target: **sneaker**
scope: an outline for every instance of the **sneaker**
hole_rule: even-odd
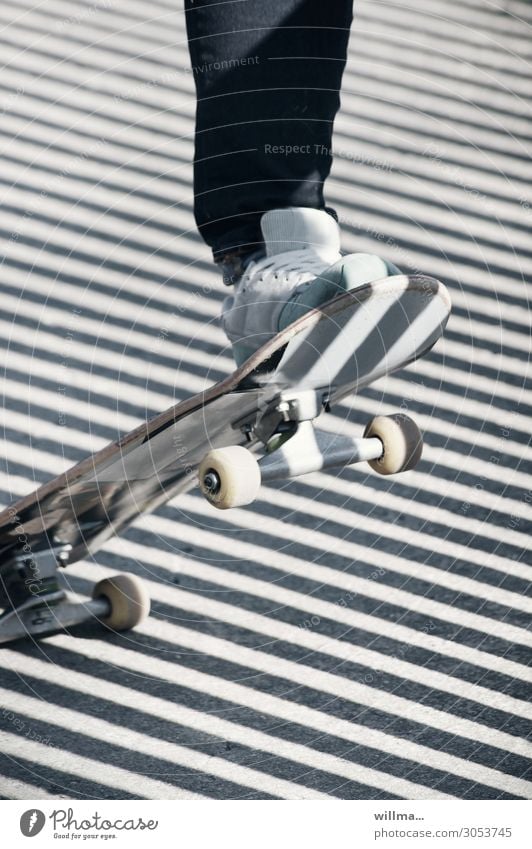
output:
[[[233,354],[238,367],[262,345],[306,312],[353,288],[399,272],[395,266],[375,255],[360,253],[341,256],[338,222],[327,211],[308,208],[295,207],[268,211],[261,219],[264,249],[240,260],[239,276],[233,294],[224,301],[221,320],[223,328],[233,348]],[[224,272],[227,281],[228,276],[227,267]]]

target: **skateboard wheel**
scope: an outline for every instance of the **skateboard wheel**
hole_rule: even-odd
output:
[[[113,630],[121,631],[130,629],[134,627],[147,617],[150,611],[150,600],[142,581],[130,574],[118,574],[110,578],[101,580],[94,586],[92,594],[93,599],[104,597],[110,604],[110,612],[108,616],[102,619],[103,623]]]
[[[379,474],[388,475],[406,471],[415,467],[421,458],[423,442],[422,434],[417,425],[411,418],[400,413],[387,416],[376,416],[367,426],[363,435],[369,438],[374,437],[379,438],[383,445],[383,453],[380,458],[368,461],[370,466]]]
[[[227,509],[252,503],[259,491],[261,482],[260,468],[256,459],[247,449],[241,446],[229,446],[224,448],[212,450],[206,454],[199,467],[199,478],[200,488],[204,496],[211,504],[219,509]]]

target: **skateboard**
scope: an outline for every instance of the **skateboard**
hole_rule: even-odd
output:
[[[97,550],[107,539],[123,530],[140,514],[155,509],[180,492],[197,485],[214,508],[227,509],[252,503],[264,482],[367,461],[378,474],[393,474],[413,468],[420,459],[423,439],[415,423],[407,415],[376,416],[359,438],[343,436],[316,427],[316,420],[344,398],[427,353],[442,334],[450,312],[450,300],[445,286],[431,277],[399,275],[361,286],[301,316],[259,349],[242,366],[220,382],[168,409],[0,512],[0,644],[31,635],[43,635],[95,618],[112,630],[126,630],[140,623],[149,612],[149,600],[142,581],[130,574],[120,574],[94,584],[91,599],[78,603],[70,599],[62,586],[61,569]]]

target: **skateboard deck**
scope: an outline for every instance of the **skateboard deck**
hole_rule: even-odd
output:
[[[203,493],[218,507],[221,471],[216,469],[216,458],[201,471],[202,460],[220,449],[241,448],[239,458],[265,447],[262,480],[292,475],[360,459],[377,460],[383,444],[370,436],[349,447],[323,446],[324,435],[316,440],[307,426],[332,405],[384,375],[398,369],[426,353],[441,336],[451,309],[446,288],[434,278],[401,275],[361,286],[302,316],[260,348],[247,362],[222,381],[168,409],[0,512],[0,607],[7,608],[0,620],[0,642],[14,638],[13,613],[26,630],[48,632],[51,621],[33,627],[22,612],[53,603],[52,594],[64,605],[64,593],[57,587],[56,565],[67,565],[93,552],[142,513],[150,511],[197,483],[199,468]],[[146,600],[136,596],[133,585],[110,590],[110,594],[129,593],[139,608],[146,609]],[[93,614],[120,627],[109,615],[109,603],[118,600],[107,598]],[[244,463],[242,475],[252,479],[255,472]],[[73,616],[55,617],[60,625],[69,624]],[[10,621],[4,636],[2,630],[5,617]],[[31,575],[38,575],[30,593]]]

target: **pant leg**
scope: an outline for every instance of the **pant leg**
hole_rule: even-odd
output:
[[[333,121],[340,104],[339,93],[346,57],[354,0],[223,0],[185,0],[188,39],[197,96],[194,178],[195,216],[199,231],[216,256],[239,249],[251,248],[261,242],[260,217],[266,210],[291,206],[324,208],[323,184],[330,170]]]

